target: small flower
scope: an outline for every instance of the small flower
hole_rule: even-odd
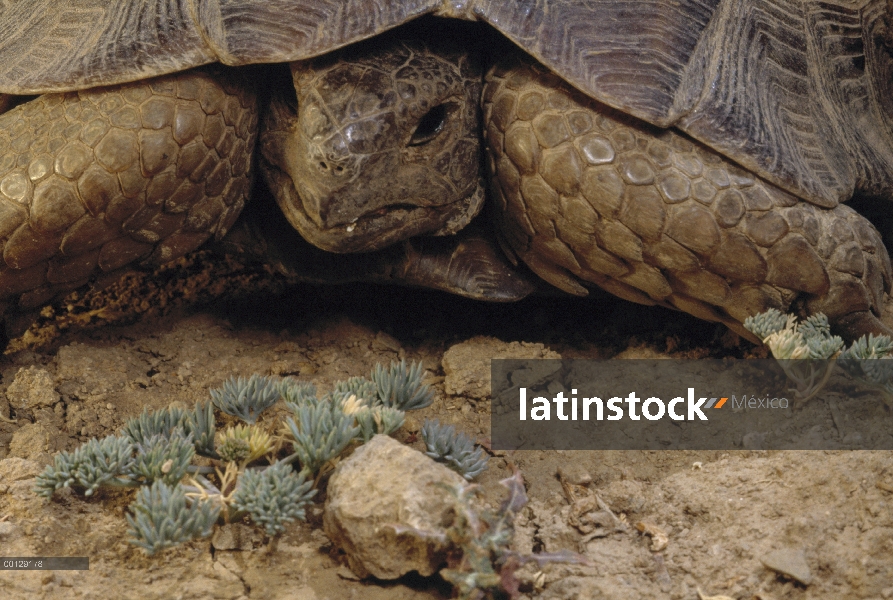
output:
[[[271,452],[274,448],[273,440],[267,432],[255,425],[240,425],[228,428],[217,436],[217,444],[218,452],[223,459],[228,461],[247,464],[256,460]]]

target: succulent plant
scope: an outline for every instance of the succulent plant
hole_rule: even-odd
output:
[[[298,519],[303,520],[305,516],[305,507],[316,493],[312,488],[313,481],[305,481],[304,473],[297,474],[290,465],[280,462],[262,470],[247,471],[239,478],[239,485],[231,499],[232,506],[238,510],[249,513],[253,521],[263,526],[268,535],[273,536],[284,531],[284,524]]]
[[[254,424],[260,413],[274,404],[280,397],[281,384],[272,378],[255,374],[248,378],[238,377],[231,377],[225,381],[222,387],[210,391],[214,405],[223,412],[239,418],[250,424]]]
[[[887,403],[893,403],[893,361],[875,360],[888,358],[893,346],[893,341],[887,336],[863,336],[845,350],[842,338],[831,334],[827,317],[821,313],[814,314],[800,323],[794,315],[784,315],[774,308],[765,312],[745,319],[744,327],[761,338],[781,365],[786,375],[795,385],[795,401],[802,403],[816,395],[827,384],[836,363],[840,365],[851,377],[884,392]]]
[[[339,455],[359,433],[359,428],[354,425],[354,418],[344,413],[338,403],[329,400],[305,405],[290,405],[297,421],[290,417],[286,419],[286,425],[293,440],[294,454],[286,460],[292,461],[297,459],[304,471],[316,475],[324,465]]]
[[[391,433],[402,425],[405,414],[397,405],[418,407],[430,401],[433,392],[421,382],[421,367],[394,363],[389,371],[378,368],[382,385],[358,376],[336,384],[334,390],[318,398],[315,385],[287,378],[280,381],[257,375],[247,378],[229,378],[220,389],[211,391],[212,402],[197,403],[192,410],[174,406],[151,412],[147,410],[126,422],[120,435],[91,440],[71,452],[61,452],[36,480],[35,491],[49,500],[58,489],[75,486],[91,496],[100,486],[140,488],[128,514],[132,542],[151,554],[185,541],[210,534],[214,522],[248,515],[272,537],[282,532],[286,523],[304,517],[305,507],[314,495],[314,478],[353,442],[364,443],[374,435]],[[255,423],[259,415],[282,397],[294,415],[285,420],[285,429],[295,453],[279,462],[274,459],[279,447],[268,432]],[[247,422],[216,432],[214,407]],[[213,466],[192,465],[196,453],[212,459]],[[266,468],[251,465],[264,457],[274,464]],[[291,464],[297,461],[300,473]]]
[[[282,380],[279,385],[280,395],[287,404],[303,405],[307,403],[314,403],[317,398],[317,391],[316,386],[308,382],[303,382],[287,377]]]
[[[427,448],[426,455],[437,461],[445,464],[469,481],[481,473],[486,469],[489,459],[480,448],[475,449],[473,441],[462,432],[458,432],[454,426],[448,425],[442,425],[436,420],[426,420],[423,425],[421,433]]]
[[[430,405],[433,401],[433,391],[421,382],[424,371],[421,362],[414,362],[407,368],[406,361],[402,360],[398,363],[392,362],[388,370],[379,364],[373,368],[370,378],[377,390],[378,397],[381,404],[404,411],[421,409]]]
[[[218,453],[223,460],[247,464],[256,460],[270,453],[274,448],[274,444],[270,435],[255,425],[235,425],[218,434],[217,441]]]
[[[456,551],[448,553],[447,566],[439,574],[454,586],[457,597],[463,600],[478,600],[484,598],[516,597],[519,583],[515,575],[516,569],[526,563],[534,562],[541,566],[554,562],[590,564],[584,556],[568,551],[523,555],[510,549],[514,528],[514,518],[528,501],[520,471],[515,471],[514,475],[500,482],[509,492],[497,511],[480,509],[475,499],[481,488],[474,484],[460,484],[448,490],[454,501],[453,521],[445,531],[434,532],[401,525],[392,527],[398,535],[412,535],[451,544]]]
[[[128,475],[135,480],[140,480],[144,483],[151,483],[159,479],[169,485],[176,485],[184,476],[195,454],[194,444],[190,435],[176,435],[166,438],[161,435],[156,435],[142,443],[136,444],[134,449],[136,453],[132,465],[128,471]]]
[[[134,461],[133,457],[134,445],[130,438],[115,436],[109,436],[101,440],[92,439],[72,452],[61,452],[55,456],[53,465],[49,465],[37,478],[35,489],[38,494],[49,499],[56,490],[66,487],[76,486],[85,488],[85,495],[92,495],[100,485],[117,486],[133,485],[123,477],[130,471]]]
[[[219,515],[220,505],[207,501],[189,501],[182,486],[170,486],[157,479],[152,485],[138,490],[136,499],[130,506],[131,514],[125,515],[130,526],[131,542],[144,549],[151,555],[161,550],[196,538],[210,535]]]

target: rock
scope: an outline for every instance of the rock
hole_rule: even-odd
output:
[[[762,563],[765,567],[792,578],[805,585],[809,585],[812,581],[812,575],[802,549],[784,548],[770,553],[760,559]]]
[[[11,406],[6,398],[0,395],[0,422],[16,423],[17,420],[11,419],[12,412],[11,411]]]
[[[466,484],[461,476],[424,455],[386,436],[378,435],[338,466],[329,482],[323,522],[325,532],[333,544],[344,551],[351,570],[360,577],[374,576],[380,579],[395,579],[411,571],[417,571],[424,577],[437,572],[443,564],[448,542],[407,534],[396,535],[393,524],[441,534],[451,519],[453,500],[446,488]]]
[[[491,393],[491,380],[490,359],[561,359],[559,354],[538,343],[515,342],[507,343],[489,337],[479,336],[453,346],[444,353],[442,364],[445,375],[445,392],[450,395],[481,399],[489,398]]]
[[[54,451],[51,447],[51,436],[48,430],[40,423],[29,423],[15,431],[9,445],[9,452],[11,457],[16,457],[47,464],[53,461],[49,455]]]
[[[34,478],[43,471],[44,467],[40,463],[33,461],[17,457],[0,460],[0,480],[6,483]]]
[[[240,523],[228,523],[217,528],[211,539],[212,546],[217,550],[249,550],[253,548],[255,540],[258,536],[255,530],[247,525]]]
[[[32,366],[27,368],[21,368],[16,374],[14,380],[5,393],[12,407],[30,409],[45,406],[51,406],[59,400],[59,396],[54,387],[53,379],[46,370]]]
[[[589,472],[584,466],[577,463],[572,462],[558,467],[557,472],[559,478],[571,484],[581,486],[587,486],[592,483],[592,478]]]
[[[14,523],[6,522],[0,522],[0,539],[8,538],[16,533],[17,528]]]
[[[537,528],[537,538],[542,545],[545,552],[557,552],[564,549],[579,547],[580,534],[568,526],[568,518],[570,507],[565,506],[563,510],[553,504],[536,500],[529,502],[528,509],[532,515]]]

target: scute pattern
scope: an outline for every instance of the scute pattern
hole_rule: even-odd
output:
[[[0,245],[4,259],[0,269],[0,300],[28,311],[102,273],[113,272],[139,260],[151,265],[167,262],[194,249],[212,235],[222,236],[239,214],[249,191],[251,157],[257,126],[257,102],[238,76],[195,71],[151,81],[73,93],[42,96],[0,115]]]
[[[886,31],[890,8],[887,0],[522,0],[136,0],[66,0],[15,0],[5,2],[0,25],[0,92],[22,94],[64,91],[144,79],[217,61],[230,65],[302,61],[371,37],[427,14],[487,22],[586,95],[660,127],[674,126],[799,197],[826,207],[848,200],[856,190],[875,196],[893,196],[893,58]]]
[[[877,231],[864,219],[846,206],[823,210],[745,172],[715,152],[671,130],[659,130],[599,104],[563,85],[556,86],[553,76],[534,63],[508,59],[487,74],[484,108],[493,185],[499,229],[509,247],[539,275],[566,292],[582,294],[590,282],[631,301],[677,308],[709,320],[720,321],[741,333],[744,318],[772,307],[784,310],[801,301],[809,312],[823,311],[832,319],[853,311],[881,311],[884,290],[891,287],[891,266]]]

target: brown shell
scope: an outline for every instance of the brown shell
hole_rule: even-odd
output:
[[[661,127],[677,127],[780,186],[816,204],[831,207],[858,192],[893,197],[893,55],[885,43],[885,0],[641,0],[635,3],[619,0],[296,0],[109,0],[8,0],[0,17],[0,93],[21,94],[69,90],[142,79],[217,61],[232,65],[302,60],[372,36],[427,13],[486,21],[573,85],[595,99]]]

